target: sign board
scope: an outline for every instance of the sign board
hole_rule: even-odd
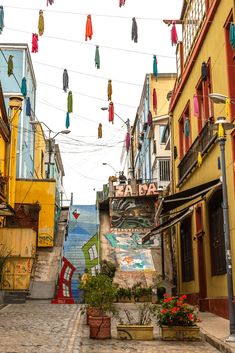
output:
[[[121,185],[115,186],[115,193],[114,191],[115,197],[121,197],[140,196],[153,196],[158,195],[157,187],[156,183],[148,183],[150,184],[146,184],[130,185]]]

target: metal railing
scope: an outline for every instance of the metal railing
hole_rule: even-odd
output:
[[[192,170],[197,164],[198,158],[198,152],[201,152],[202,156],[205,155],[211,146],[215,141],[218,135],[212,132],[214,131],[210,128],[213,123],[210,119],[205,125],[198,136],[193,143],[181,161],[178,167],[179,177],[179,181],[178,185],[180,185]]]

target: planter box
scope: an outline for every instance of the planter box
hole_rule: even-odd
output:
[[[95,339],[110,339],[111,337],[111,321],[110,317],[104,317],[106,316],[100,317],[96,317],[90,316],[89,318],[90,334],[90,338]]]
[[[164,326],[161,328],[162,334],[162,339],[165,340],[173,341],[177,340],[184,341],[195,341],[200,340],[200,335],[199,337],[200,329],[197,325],[193,325],[195,326]]]
[[[149,340],[153,340],[153,326],[151,325],[131,325],[125,324],[127,325],[123,325],[119,324],[121,325],[117,325],[117,335],[119,339],[136,340],[144,340],[142,341]]]

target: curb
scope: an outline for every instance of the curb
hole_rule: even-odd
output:
[[[207,342],[218,350],[223,353],[235,353],[235,347],[233,348],[228,344],[209,334],[208,333],[208,332],[201,328],[200,329],[200,335],[203,340]]]

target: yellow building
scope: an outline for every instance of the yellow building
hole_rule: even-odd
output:
[[[46,178],[45,171],[45,166],[46,146],[46,141],[43,129],[42,130],[42,126],[39,122],[34,125],[35,126],[35,130],[34,137],[35,135],[34,144],[34,170],[35,176],[34,174],[35,179],[44,179]]]
[[[218,116],[226,116],[225,104],[213,104],[208,95],[213,92],[219,93],[231,98],[235,98],[235,77],[234,52],[229,40],[229,32],[230,24],[233,20],[233,0],[194,0],[184,2],[181,17],[177,23],[182,24],[182,42],[178,43],[176,50],[177,60],[177,78],[170,106],[172,141],[173,171],[172,180],[172,195],[162,200],[161,207],[161,214],[169,225],[172,225],[171,235],[176,241],[178,289],[179,294],[186,293],[190,301],[200,304],[201,310],[207,310],[228,318],[228,297],[223,221],[222,199],[220,150],[217,141],[217,134],[210,128]],[[235,154],[235,132],[228,131],[226,146],[226,163],[231,244],[234,274],[235,272]],[[231,105],[231,121],[235,119],[235,105]]]

